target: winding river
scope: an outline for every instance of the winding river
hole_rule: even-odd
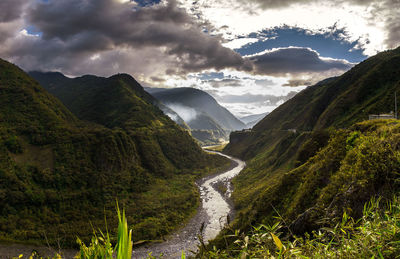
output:
[[[234,163],[235,166],[224,172],[217,175],[207,177],[198,182],[200,192],[201,204],[196,215],[191,219],[187,225],[177,232],[169,237],[166,242],[157,243],[134,249],[133,258],[145,258],[150,253],[154,256],[158,256],[162,254],[164,258],[180,258],[183,250],[188,256],[196,251],[199,244],[198,236],[201,235],[205,243],[216,237],[222,228],[227,222],[227,215],[230,215],[233,211],[230,199],[232,191],[231,179],[237,175],[245,166],[245,162],[218,152],[212,152],[228,158]],[[203,232],[201,234],[200,229],[204,222]]]
[[[146,258],[150,252],[157,257],[163,254],[163,258],[180,258],[183,250],[187,256],[196,251],[199,244],[198,236],[201,235],[205,242],[215,238],[227,221],[227,215],[231,215],[233,211],[230,198],[232,191],[231,179],[237,175],[245,166],[245,162],[217,152],[212,152],[228,158],[232,161],[232,165],[230,169],[222,173],[204,178],[197,183],[200,191],[201,203],[195,216],[180,230],[169,236],[165,242],[152,244],[138,248],[134,248],[133,258]],[[13,244],[0,244],[0,258],[7,255],[11,257],[18,254],[29,254],[34,249],[43,254],[53,255],[56,252],[45,247],[32,246]],[[63,250],[65,258],[72,258],[78,252],[75,250]],[[204,222],[203,232],[201,234],[200,229]]]

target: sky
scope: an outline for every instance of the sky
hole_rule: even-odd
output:
[[[110,76],[117,73],[129,73],[144,86],[173,88],[178,87],[194,87],[208,92],[238,117],[271,111],[303,89],[325,78],[340,75],[358,63],[377,53],[400,45],[400,0],[191,0],[0,0],[0,57],[20,66],[25,70],[59,71],[68,76],[80,76],[86,74],[94,74],[100,76]]]

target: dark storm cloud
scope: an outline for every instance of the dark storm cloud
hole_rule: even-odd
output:
[[[150,78],[153,82],[156,82],[161,83],[165,82],[165,79],[158,77],[154,76]]]
[[[388,20],[389,24],[388,37],[385,41],[389,48],[395,48],[399,46],[400,44],[400,25],[399,20],[395,19],[390,19]]]
[[[199,21],[178,6],[175,0],[157,2],[152,0],[150,5],[144,4],[136,7],[131,3],[122,4],[116,0],[50,0],[46,1],[34,0],[0,0],[0,55],[27,69],[59,70],[72,75],[87,73],[94,73],[104,75],[120,72],[144,75],[150,77],[162,74],[186,76],[188,72],[196,72],[208,69],[220,70],[226,68],[251,71],[255,74],[278,75],[326,71],[334,69],[346,71],[352,65],[344,61],[321,59],[316,51],[303,48],[283,48],[261,55],[245,58],[228,48],[222,46],[223,39],[219,36],[213,36],[203,31],[212,31],[212,26]],[[400,41],[400,32],[398,19],[399,0],[385,0],[374,7],[374,16],[383,16],[387,27],[387,45],[395,47]],[[261,4],[264,8],[286,6],[295,3],[304,3],[315,0],[305,0],[295,1],[287,0],[273,1],[249,0]],[[39,36],[21,35],[21,29],[32,27]],[[236,86],[240,82],[215,82],[214,87],[225,85]],[[359,4],[372,1],[363,1],[351,0],[350,2]],[[344,0],[334,0],[338,2],[344,2]],[[290,83],[296,86],[296,82]]]
[[[385,42],[389,48],[394,48],[399,46],[400,44],[400,0],[386,0],[379,5],[375,5],[374,11],[373,9],[372,14],[374,16],[384,17],[385,26],[387,31],[386,36]]]
[[[10,22],[17,19],[21,16],[23,6],[26,1],[24,0],[1,0],[0,3],[0,23],[5,22]]]
[[[306,48],[290,47],[292,48],[280,48],[267,53],[253,56],[249,58],[255,64],[255,73],[269,75],[282,75],[288,73],[292,74],[301,73],[316,72],[332,70],[333,69],[345,71],[352,67],[352,64],[342,60],[328,59],[322,59],[316,51]]]
[[[57,0],[59,1],[38,2],[28,9],[27,16],[29,23],[34,25],[42,34],[41,40],[44,45],[52,45],[53,49],[44,48],[35,50],[51,57],[61,55],[68,57],[68,53],[73,56],[100,52],[120,48],[138,49],[143,48],[162,48],[164,53],[175,57],[175,72],[187,72],[213,68],[217,69],[230,68],[241,70],[251,70],[251,65],[237,53],[221,45],[221,40],[218,36],[213,37],[201,31],[201,26],[172,0],[165,4],[154,5],[147,7],[135,9],[130,3],[122,4],[114,0]]]

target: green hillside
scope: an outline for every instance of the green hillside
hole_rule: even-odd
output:
[[[76,78],[68,78],[60,73],[51,73],[31,72],[30,75],[36,79],[44,88],[63,102],[65,106],[75,114],[80,119],[97,123],[110,128],[116,127],[125,128],[135,128],[148,126],[156,120],[161,120],[166,123],[173,125],[171,121],[164,117],[159,109],[152,104],[157,101],[144,90],[136,80],[127,74],[120,74],[107,78],[88,75]]]
[[[230,142],[224,151],[247,160],[247,167],[234,181],[235,190],[233,196],[236,206],[239,211],[233,227],[244,230],[259,224],[273,224],[278,216],[284,221],[287,228],[293,233],[301,235],[324,226],[335,224],[341,217],[344,211],[356,218],[361,216],[364,203],[374,196],[390,197],[398,192],[397,180],[400,169],[399,145],[400,141],[398,121],[367,121],[360,124],[354,123],[367,120],[369,114],[389,113],[394,110],[394,91],[400,92],[400,48],[394,50],[383,52],[361,63],[340,77],[328,79],[306,89],[269,114],[250,131],[235,132],[230,135]]]
[[[279,107],[254,126],[251,133],[237,133],[232,135],[233,145],[229,145],[225,151],[247,159],[251,158],[273,145],[276,140],[280,140],[291,136],[289,129],[296,129],[299,134],[317,130],[324,130],[330,127],[340,128],[347,127],[356,122],[368,119],[368,114],[379,114],[394,111],[394,92],[400,90],[400,48],[383,52],[362,62],[340,77],[328,79],[306,89]]]
[[[242,209],[239,218],[230,229],[225,231],[225,240],[219,240],[219,249],[203,251],[207,258],[261,258],[265,256],[278,258],[284,254],[286,258],[397,258],[400,251],[400,230],[398,222],[400,214],[399,197],[400,185],[400,120],[372,120],[356,124],[346,129],[336,130],[326,146],[304,164],[294,169],[278,174],[267,175],[260,181],[255,184],[249,175],[240,174],[235,183],[236,190],[235,195],[236,201]],[[248,206],[248,198],[243,190],[249,191],[249,186],[258,186],[257,198]],[[278,236],[284,247],[279,248],[279,243],[272,235]],[[226,246],[227,241],[230,245]]]
[[[195,210],[198,204],[198,195],[194,180],[205,174],[213,172],[219,167],[227,166],[227,161],[218,156],[206,155],[185,131],[174,123],[151,103],[151,99],[131,76],[117,75],[106,79],[88,76],[79,79],[80,84],[70,84],[69,79],[59,78],[61,86],[67,85],[75,87],[72,92],[65,91],[66,105],[74,115],[59,101],[47,92],[34,80],[17,67],[0,59],[0,239],[5,240],[31,241],[44,243],[46,238],[51,244],[74,245],[77,236],[87,239],[94,230],[100,227],[104,230],[104,215],[109,225],[115,223],[115,200],[126,208],[127,217],[135,232],[134,240],[159,239],[187,219]]]
[[[138,153],[146,167],[160,174],[166,174],[175,168],[188,169],[199,164],[198,157],[202,151],[191,139],[188,134],[181,134],[181,129],[169,117],[164,115],[162,111],[153,104],[159,102],[145,91],[141,85],[133,78],[125,73],[106,78],[89,75],[71,79],[59,73],[53,73],[31,72],[30,75],[40,82],[43,87],[63,102],[65,106],[73,112],[79,119],[100,124],[108,128],[122,128],[132,137],[137,145]]]

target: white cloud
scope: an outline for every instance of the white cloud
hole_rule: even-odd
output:
[[[227,47],[233,49],[238,49],[250,43],[253,43],[258,41],[260,39],[254,38],[236,38],[238,39],[234,39],[228,42],[223,44],[224,47]]]
[[[175,103],[166,103],[165,105],[169,108],[176,112],[184,121],[188,123],[193,120],[196,119],[197,115],[198,115],[195,109],[179,104]]]
[[[193,87],[207,92],[213,96],[218,102],[229,110],[234,114],[238,116],[243,116],[253,114],[257,114],[271,111],[277,107],[277,101],[270,102],[267,96],[276,97],[283,99],[294,92],[299,92],[307,87],[303,85],[292,87],[283,87],[290,81],[285,77],[278,77],[255,75],[244,72],[225,69],[227,70],[223,70],[224,75],[224,79],[213,79],[201,80],[201,73],[197,73],[189,74],[187,78],[181,78],[177,77],[171,78],[165,81],[165,86],[173,88],[176,87]],[[226,102],[227,96],[244,96],[243,100],[230,101]],[[260,100],[262,96],[266,96],[264,100]],[[308,78],[305,74],[302,78]],[[253,102],[251,102],[251,96],[253,96]],[[171,108],[176,111],[174,108],[170,107]]]
[[[250,69],[241,57],[230,49],[240,48],[259,39],[243,37],[249,34],[276,27],[286,25],[307,30],[311,34],[330,32],[333,25],[340,29],[344,29],[345,33],[339,36],[344,41],[360,43],[355,47],[364,50],[365,54],[372,55],[381,50],[398,45],[400,41],[399,18],[400,0],[335,0],[331,1],[313,0],[282,0],[198,0],[194,1],[178,0],[185,11],[177,7],[174,0],[163,0],[159,6],[144,8],[139,12],[133,8],[136,4],[127,0],[86,0],[84,6],[90,6],[79,11],[75,5],[79,0],[58,0],[46,5],[43,1],[5,0],[0,9],[0,55],[26,69],[59,70],[68,75],[92,74],[107,76],[121,72],[132,74],[139,81],[162,87],[193,87],[208,91],[218,100],[227,95],[284,96],[293,91],[299,91],[308,85],[328,77],[341,74],[345,69],[336,67],[325,71],[280,71],[273,73],[266,57],[262,60],[264,68],[261,72],[268,75],[254,75],[258,71],[252,73],[234,71],[233,69]],[[236,114],[268,112],[277,106],[266,102],[242,103],[223,103]],[[198,73],[191,73],[208,69],[221,70],[225,73],[225,79],[201,80]],[[318,56],[322,63],[338,64],[347,62]],[[260,6],[256,3],[274,2],[274,7],[269,9],[267,5]],[[70,15],[64,17],[67,8]],[[31,34],[37,30],[42,34]],[[202,27],[208,34],[201,31]],[[82,24],[82,28],[75,24]]]
[[[299,4],[293,4],[286,8],[260,9],[254,4],[241,2],[237,0],[231,0],[217,1],[205,0],[193,2],[181,0],[182,7],[183,6],[197,15],[201,15],[203,19],[210,21],[226,39],[231,39],[265,29],[286,25],[306,29],[313,33],[319,33],[324,32],[330,27],[336,24],[337,28],[343,28],[349,33],[343,36],[343,40],[351,42],[359,40],[361,48],[365,48],[364,54],[368,55],[372,55],[379,51],[386,49],[388,46],[385,42],[387,35],[388,28],[386,28],[387,22],[385,18],[388,14],[389,10],[382,8],[383,3],[391,0],[378,1],[366,5],[350,4],[343,1],[305,1]]]

